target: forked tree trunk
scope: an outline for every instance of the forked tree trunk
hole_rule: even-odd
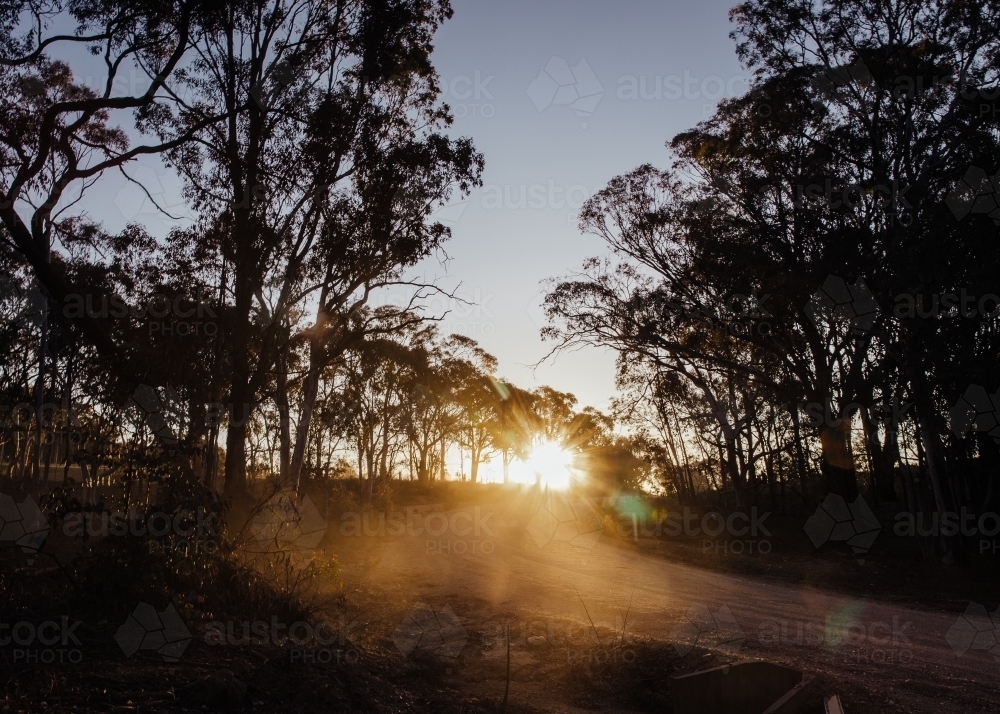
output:
[[[896,460],[893,448],[895,444],[895,432],[892,424],[886,425],[885,444],[880,443],[876,427],[871,419],[867,408],[862,408],[861,413],[868,451],[870,455],[875,491],[879,500],[883,502],[895,502],[897,498],[894,482],[893,468]]]

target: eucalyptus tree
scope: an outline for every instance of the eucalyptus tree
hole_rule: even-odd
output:
[[[438,105],[438,80],[429,59],[433,31],[452,14],[447,2],[432,0],[273,0],[269,2],[235,1],[215,4],[209,33],[198,46],[198,57],[184,70],[185,94],[175,96],[182,110],[173,115],[151,117],[150,128],[166,138],[189,132],[209,113],[225,113],[229,121],[206,128],[167,156],[186,179],[188,193],[202,217],[202,237],[216,266],[224,306],[223,363],[230,376],[227,399],[233,410],[252,411],[264,399],[276,366],[293,339],[290,322],[292,309],[310,310],[315,322],[304,333],[309,352],[296,435],[285,481],[292,488],[298,481],[320,372],[359,337],[357,314],[376,288],[401,281],[402,270],[431,254],[449,234],[446,227],[428,219],[434,204],[446,200],[452,189],[467,190],[477,181],[483,162],[467,139],[450,140],[439,132],[451,122],[447,106]],[[227,429],[225,494],[236,498],[246,493],[243,420],[231,418]]]
[[[498,450],[494,439],[502,405],[494,385],[498,362],[496,358],[484,350],[472,339],[461,335],[451,335],[447,344],[451,357],[455,384],[455,399],[460,409],[458,423],[455,430],[456,440],[460,448],[468,449],[470,458],[470,478],[473,483],[478,483],[480,465]]]
[[[401,468],[406,468],[406,461],[402,459],[407,447],[410,401],[412,352],[409,347],[397,338],[384,337],[362,341],[345,353],[341,368],[343,390],[338,400],[349,416],[341,422],[346,432],[346,439],[354,448],[359,478],[362,483],[362,493],[366,503],[370,503],[377,483],[387,481]]]
[[[965,505],[966,494],[976,494],[978,509],[989,488],[948,470],[946,413],[970,383],[984,378],[996,369],[995,315],[969,314],[963,305],[960,319],[949,309],[933,310],[937,296],[996,292],[998,251],[995,228],[979,176],[993,175],[998,168],[1000,118],[996,112],[1000,88],[995,59],[1000,48],[1000,3],[844,1],[819,3],[746,2],[734,11],[738,54],[755,73],[759,98],[766,92],[777,113],[787,105],[812,118],[801,137],[839,169],[833,177],[840,200],[818,202],[827,220],[835,216],[858,237],[854,256],[886,314],[876,325],[871,364],[887,378],[879,387],[891,397],[902,392],[911,402],[937,513]],[[831,255],[844,254],[833,235],[824,246]],[[796,183],[815,183],[820,175],[803,175]],[[902,305],[922,304],[924,310],[897,310]],[[982,454],[996,461],[996,450],[988,448]]]
[[[530,415],[530,430],[533,440],[537,442],[549,441],[564,444],[570,439],[577,400],[573,394],[556,390],[548,386],[542,386],[532,391]]]
[[[414,456],[413,465],[418,481],[428,481],[445,477],[445,457],[448,438],[454,436],[459,423],[460,411],[455,395],[459,387],[456,361],[451,359],[443,345],[436,343],[436,332],[432,326],[415,334],[409,344],[405,363],[407,368],[405,381],[406,413],[401,422]]]
[[[181,133],[166,142],[132,144],[121,122],[123,112],[133,112],[137,118],[168,110],[169,84],[203,32],[199,23],[205,3],[185,0],[153,0],[149,2],[6,2],[0,16],[0,64],[5,68],[0,80],[0,182],[0,219],[3,225],[3,240],[18,253],[40,283],[56,315],[60,315],[67,296],[75,291],[53,261],[57,241],[75,237],[86,239],[68,219],[84,191],[109,169],[116,169],[143,155],[157,154],[190,140],[191,133]],[[62,55],[81,48],[103,58],[104,74],[96,81],[82,82]],[[117,354],[117,347],[99,321],[85,317],[77,323],[94,345],[110,356]],[[123,74],[128,68],[139,74],[145,92],[121,93]],[[78,23],[72,34],[62,34],[52,28],[70,21]],[[214,115],[202,115],[198,127],[220,120]],[[136,81],[123,83],[136,88]]]
[[[655,380],[668,373],[688,382],[706,405],[723,438],[725,455],[722,459],[739,506],[747,505],[743,470],[738,465],[740,442],[748,414],[730,389],[735,379],[754,379],[773,385],[781,372],[769,369],[766,353],[754,347],[754,340],[735,331],[740,328],[753,335],[764,317],[755,310],[735,316],[724,306],[735,290],[693,270],[698,241],[684,225],[691,215],[707,221],[709,210],[687,211],[684,190],[650,167],[642,167],[630,175],[617,178],[584,207],[580,225],[606,238],[627,259],[615,267],[602,260],[589,260],[581,272],[560,283],[546,298],[546,311],[553,324],[543,334],[558,341],[557,351],[585,343],[614,348],[619,354],[619,372],[646,364]]]
[[[992,175],[996,153],[995,68],[998,11],[995,2],[973,8],[964,3],[766,0],[741,4],[732,13],[739,56],[755,77],[747,95],[720,103],[714,117],[669,143],[678,160],[672,172],[643,167],[614,181],[583,210],[581,226],[603,237],[627,265],[616,271],[595,262],[550,295],[550,314],[559,323],[550,336],[617,346],[624,359],[635,357],[700,379],[699,391],[719,407],[697,371],[730,373],[755,384],[772,405],[787,408],[793,421],[800,473],[804,471],[797,403],[820,404],[825,414],[815,425],[827,490],[854,499],[858,486],[850,438],[851,411],[865,401],[862,416],[871,450],[878,442],[878,428],[888,429],[878,451],[883,494],[891,471],[896,426],[870,413],[911,398],[938,511],[952,504],[941,443],[946,405],[961,393],[951,385],[992,364],[985,322],[903,321],[892,310],[900,295],[943,293],[971,284],[985,291],[995,278],[996,242],[989,242],[984,208],[961,228],[951,212],[969,213],[984,187],[976,178],[956,195],[954,186],[974,160]],[[970,371],[942,373],[950,344],[965,344]],[[750,314],[730,302],[737,297],[757,306]]]
[[[108,299],[104,286],[88,283],[86,271],[71,272],[65,264],[70,253],[78,261],[99,256],[101,230],[79,209],[82,196],[108,170],[122,169],[137,157],[157,154],[190,140],[192,132],[181,132],[165,141],[131,141],[128,129],[134,123],[141,124],[149,114],[170,112],[170,86],[202,35],[205,3],[198,0],[155,0],[141,3],[46,0],[42,2],[7,2],[0,12],[0,125],[0,239],[13,251],[45,308],[36,326],[39,339],[33,393],[39,413],[47,392],[73,392],[68,376],[60,382],[58,353],[90,346],[101,357],[92,383],[105,386],[117,401],[151,377],[144,361],[114,337],[106,315],[69,315],[67,301],[76,294]],[[81,50],[95,57],[90,77],[77,76],[68,58]],[[202,128],[222,118],[206,113],[190,129]],[[40,444],[42,424],[36,417],[35,441]],[[85,335],[85,343],[76,344],[76,330]],[[62,30],[70,23],[76,23],[71,32]]]

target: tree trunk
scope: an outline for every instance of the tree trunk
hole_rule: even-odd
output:
[[[41,478],[40,466],[42,446],[42,426],[45,384],[46,353],[48,352],[48,318],[43,314],[40,340],[38,350],[38,369],[35,382],[35,444],[34,457],[31,464],[31,479],[27,491],[36,499],[40,496]],[[44,296],[47,306],[48,298]]]
[[[318,393],[319,377],[319,370],[314,365],[306,376],[303,386],[303,394],[300,414],[296,432],[296,436],[287,479],[285,487],[297,493],[299,489],[306,445]]]
[[[918,402],[916,406],[916,416],[920,438],[925,454],[927,469],[935,499],[935,507],[939,514],[943,515],[948,509],[948,500],[944,489],[945,469],[942,456],[942,444],[928,414],[933,408],[925,404],[918,396]]]
[[[769,495],[770,508],[775,509],[777,504],[775,485],[775,477],[772,452],[765,457],[765,470]],[[770,450],[770,444],[768,441],[767,446]]]
[[[858,495],[856,472],[849,445],[850,433],[850,418],[845,416],[837,426],[821,425],[819,429],[822,457],[822,470],[828,492],[842,496],[848,503],[853,502]]]
[[[871,458],[875,491],[878,499],[883,502],[897,502],[897,495],[895,491],[893,468],[895,461],[892,446],[895,442],[895,432],[891,423],[886,425],[885,446],[880,444],[876,427],[872,421],[867,407],[862,407],[861,414],[868,452]]]
[[[743,475],[740,471],[737,462],[737,455],[736,442],[731,430],[724,430],[726,457],[726,466],[731,480],[736,501],[736,507],[741,510],[745,508],[747,504]]]
[[[678,500],[681,505],[686,505],[688,502],[688,485],[685,480],[685,474],[680,462],[675,444],[673,432],[669,419],[669,415],[662,407],[659,412],[666,431],[666,437],[665,441],[673,459],[676,476],[674,480],[678,491]]]
[[[230,416],[227,428],[223,497],[238,501],[246,499],[249,495],[246,476],[246,426],[249,415],[249,405],[246,401],[247,393],[246,385],[234,384],[230,392],[232,399],[230,406]],[[241,414],[236,414],[238,408]]]
[[[986,432],[976,432],[977,450],[986,457],[984,466],[987,470],[986,479],[985,493],[982,493],[982,489],[977,490],[976,496],[979,500],[978,509],[979,513],[984,513],[992,509],[996,493],[997,480],[996,465],[1000,463],[1000,448]]]
[[[287,373],[285,356],[283,354],[278,361],[276,379],[276,396],[275,400],[279,415],[279,482],[283,488],[287,488],[290,475],[290,460],[291,444],[290,419],[287,380]]]
[[[428,461],[429,447],[425,444],[418,444],[417,449],[418,455],[417,462],[417,476],[419,482],[427,482],[429,475]]]
[[[799,417],[797,406],[793,404],[789,409],[793,423],[796,460],[796,468],[799,477],[801,494],[803,505],[809,511],[810,503],[807,488],[807,478],[806,465],[803,448]]]
[[[357,454],[358,470],[359,486],[363,483],[364,475],[364,453],[363,442],[360,430],[359,429],[357,441]]]
[[[949,510],[949,503],[944,488],[946,473],[939,436],[932,423],[929,414],[930,409],[925,402],[930,402],[916,395],[916,412],[915,417],[917,421],[920,440],[923,446],[928,474],[930,478],[935,501],[935,508],[942,523],[945,512]],[[954,560],[952,540],[942,535],[940,541],[942,548],[942,562],[949,564]]]
[[[252,298],[248,282],[238,268],[234,285],[236,290],[233,320],[231,357],[232,361],[232,374],[229,393],[229,423],[227,428],[224,497],[239,501],[246,500],[249,494],[246,475],[246,431],[251,409],[248,325]],[[237,411],[241,412],[238,419]]]
[[[478,482],[478,472],[481,455],[481,448],[476,448],[473,444],[470,448],[470,478],[472,483],[474,484]]]

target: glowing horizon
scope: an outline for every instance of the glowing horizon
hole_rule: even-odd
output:
[[[526,460],[515,456],[509,464],[509,483],[534,485],[537,481],[552,489],[563,490],[569,487],[573,479],[572,465],[576,455],[558,442],[545,440],[535,444]],[[503,483],[503,470],[502,459],[498,454],[480,464],[477,479],[479,483]],[[466,476],[468,479],[468,464],[466,464]]]

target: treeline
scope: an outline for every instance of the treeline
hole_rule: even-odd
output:
[[[187,463],[206,485],[218,491],[224,479],[223,458],[208,459],[206,434],[237,419],[246,420],[249,483],[275,483],[287,492],[298,492],[304,479],[357,478],[367,499],[378,486],[394,479],[480,481],[481,465],[493,461],[507,483],[512,460],[528,461],[534,448],[551,443],[573,455],[579,474],[594,472],[597,482],[635,490],[651,476],[647,464],[633,454],[643,446],[615,433],[613,419],[588,406],[577,412],[575,396],[543,386],[529,392],[497,376],[497,360],[464,335],[439,336],[435,325],[415,318],[412,327],[355,343],[318,377],[309,430],[303,430],[304,349],[288,352],[289,373],[274,376],[277,389],[261,404],[235,411],[228,404],[200,402],[198,393],[182,382],[159,387],[142,384],[121,405],[101,402],[101,392],[84,388],[92,380],[78,379],[76,388],[36,407],[34,391],[41,324],[22,321],[9,348],[23,368],[2,370],[3,428],[0,432],[0,479],[16,484],[76,481],[86,487],[115,485],[133,463],[135,478],[143,478],[143,467],[177,458]]]
[[[581,211],[581,229],[604,238],[613,255],[591,261],[548,295],[549,335],[561,349],[589,343],[618,350],[619,411],[660,446],[669,467],[668,486],[682,497],[693,495],[697,467],[711,466],[713,489],[735,507],[790,499],[808,513],[832,493],[852,503],[862,491],[866,498],[938,519],[961,509],[980,514],[997,508],[999,456],[997,299],[1000,289],[998,86],[995,58],[1000,45],[1000,6],[996,3],[887,3],[870,0],[841,0],[815,4],[792,0],[750,0],[731,11],[738,56],[755,79],[747,95],[721,102],[711,118],[667,143],[676,161],[668,171],[646,165],[613,180]],[[964,546],[942,536],[938,553],[949,560]]]
[[[608,418],[593,410],[574,411],[575,398],[544,387],[529,393],[496,377],[496,360],[467,338],[438,336],[423,305],[443,289],[408,277],[419,262],[436,257],[451,232],[431,216],[437,207],[479,185],[484,161],[469,139],[446,136],[451,117],[429,58],[433,33],[452,13],[446,0],[155,2],[13,3],[0,22],[0,120],[0,264],[1,274],[0,476],[17,490],[37,494],[50,483],[73,479],[87,487],[180,480],[246,503],[254,483],[268,480],[295,494],[306,476],[357,476],[369,497],[379,481],[409,477],[425,480],[445,477],[447,455],[466,457],[473,482],[485,460],[499,456],[504,469],[542,440],[555,440],[573,450],[627,450]],[[136,223],[115,234],[91,218],[80,202],[95,198],[97,179],[112,171],[128,178],[136,160],[154,158],[179,176],[195,220],[158,237]],[[74,67],[69,58],[81,47],[104,59]],[[633,485],[643,478],[638,460],[622,460]],[[407,296],[400,304],[377,304],[386,291]]]
[[[368,341],[385,341],[420,327],[425,317],[413,308],[436,287],[408,281],[407,270],[437,253],[450,231],[429,217],[437,205],[479,184],[484,160],[468,139],[445,136],[451,118],[429,58],[433,33],[452,13],[447,2],[417,0],[361,2],[210,2],[15,3],[5,10],[0,32],[2,113],[0,211],[5,281],[3,348],[4,404],[34,404],[30,428],[5,442],[5,463],[29,463],[16,472],[36,492],[55,459],[78,464],[86,479],[103,466],[118,472],[156,467],[198,479],[234,500],[247,499],[251,442],[258,451],[257,417],[267,404],[277,405],[280,478],[294,489],[305,463],[315,413],[329,420],[327,373]],[[78,206],[105,172],[128,172],[140,157],[154,157],[180,176],[196,221],[156,238],[138,224],[112,235]],[[121,411],[142,419],[157,441],[141,459],[123,447]],[[411,292],[409,305],[373,309],[369,298],[387,287]],[[54,429],[44,404],[60,405],[64,431],[84,434],[47,443],[43,433]],[[67,60],[80,47],[101,59],[76,69]],[[204,418],[205,405],[226,405],[216,418]]]

